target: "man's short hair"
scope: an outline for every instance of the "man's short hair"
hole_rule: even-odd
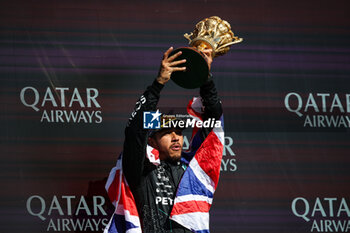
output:
[[[187,128],[185,127],[180,127],[178,123],[175,123],[181,121],[186,121],[187,118],[184,118],[176,117],[173,115],[168,115],[162,114],[161,119],[161,125],[159,129],[153,129],[149,131],[149,137],[153,137],[152,138],[159,132],[170,129],[177,129],[184,130]],[[164,127],[166,126],[171,126],[169,127]],[[174,126],[175,124],[175,128]],[[173,123],[170,123],[171,122]]]

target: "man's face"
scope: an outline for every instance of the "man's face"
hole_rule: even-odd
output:
[[[163,129],[155,134],[151,139],[150,137],[150,144],[159,151],[159,156],[160,160],[176,161],[180,161],[181,155],[183,144],[183,139],[182,130],[178,129]]]

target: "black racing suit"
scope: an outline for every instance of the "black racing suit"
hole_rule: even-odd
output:
[[[174,162],[174,163],[162,161],[159,166],[153,165],[146,157],[146,149],[148,137],[148,130],[143,128],[143,111],[155,111],[160,97],[160,93],[164,85],[160,84],[155,80],[152,85],[147,88],[137,103],[125,130],[125,137],[123,155],[123,170],[128,183],[135,199],[140,219],[143,232],[148,233],[173,232],[173,233],[184,232],[192,232],[186,228],[169,219],[178,184],[187,166],[181,162]],[[202,98],[205,109],[203,114],[204,119],[211,118],[219,119],[222,113],[221,101],[218,98],[214,82],[210,78],[200,89],[200,94]],[[202,133],[204,138],[209,133],[210,128]]]

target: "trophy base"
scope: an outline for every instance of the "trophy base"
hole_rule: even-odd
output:
[[[199,51],[194,48],[188,47],[181,47],[183,48],[178,48],[172,51],[169,55],[170,56],[182,50],[182,54],[174,60],[179,60],[186,59],[185,67],[186,65],[186,71],[177,71],[172,73],[171,78],[175,83],[181,87],[188,89],[194,89],[199,87],[207,81],[209,73],[209,68],[206,60],[204,55]]]

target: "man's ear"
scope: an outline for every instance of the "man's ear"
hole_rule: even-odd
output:
[[[153,148],[158,149],[158,147],[155,139],[151,137],[149,137],[148,140],[148,144],[153,147]]]

